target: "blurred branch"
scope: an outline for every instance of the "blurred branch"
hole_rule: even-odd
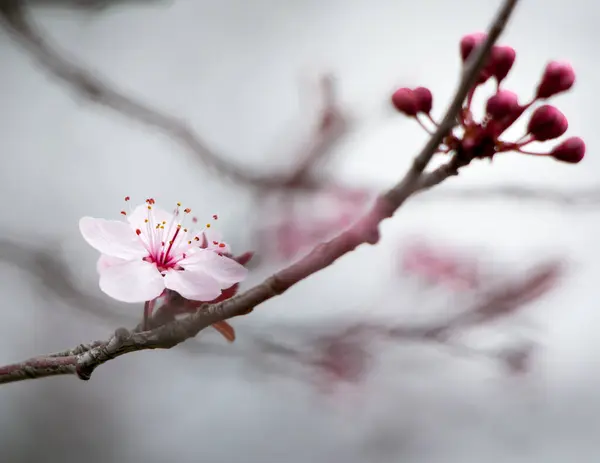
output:
[[[134,4],[138,5],[164,3],[165,0],[19,0],[22,2],[32,6],[71,8],[96,11],[102,11],[110,7],[119,6],[126,4]]]
[[[333,79],[329,75],[321,79],[323,107],[316,131],[312,137],[310,146],[303,149],[296,167],[290,174],[280,175],[273,173],[261,175],[248,172],[248,168],[229,161],[223,155],[212,150],[204,140],[189,127],[185,120],[167,114],[156,109],[117,90],[113,84],[69,59],[45,38],[29,17],[23,1],[19,0],[1,0],[0,5],[0,17],[9,33],[26,49],[39,65],[69,86],[73,91],[89,101],[107,107],[141,123],[159,130],[169,136],[217,171],[239,183],[263,189],[311,189],[316,187],[317,182],[309,176],[308,172],[315,162],[327,154],[334,143],[345,132],[347,123],[337,105],[334,95]]]
[[[150,349],[169,349],[195,336],[204,328],[233,317],[247,314],[260,304],[283,293],[292,286],[313,274],[332,265],[336,260],[363,244],[376,244],[379,240],[379,224],[391,216],[417,190],[434,186],[449,176],[457,175],[459,166],[453,160],[430,173],[423,173],[443,139],[456,124],[457,115],[468,92],[478,78],[492,47],[504,28],[518,0],[505,0],[491,26],[484,43],[476,49],[465,65],[462,76],[452,101],[439,127],[414,160],[411,167],[398,184],[378,198],[370,211],[355,224],[331,240],[319,245],[303,258],[290,266],[276,273],[260,284],[243,293],[216,304],[204,304],[193,314],[147,331],[137,332],[119,328],[107,341],[78,354],[61,357],[40,357],[0,368],[0,382],[9,382],[54,375],[75,374],[81,379],[88,380],[95,368],[110,360],[127,353]],[[112,92],[102,93],[102,86],[91,76],[72,66],[50,51],[38,35],[33,32],[18,5],[11,8],[3,7],[3,13],[8,23],[51,69],[61,71],[66,63],[75,76],[92,78],[87,82],[76,80],[90,97],[109,95],[119,103],[123,103],[121,96]],[[156,112],[148,112],[147,108],[134,105],[135,110],[141,110],[152,122],[157,116]],[[176,124],[174,134],[182,135],[178,132],[182,126]],[[132,103],[125,99],[126,107]],[[167,119],[167,128],[172,121]],[[162,115],[158,120],[165,121]]]
[[[491,291],[465,312],[454,315],[449,320],[434,322],[424,326],[390,326],[372,321],[355,323],[342,331],[319,336],[308,344],[316,347],[316,353],[307,352],[256,336],[252,341],[252,349],[247,348],[236,353],[244,357],[257,353],[269,355],[285,360],[293,360],[298,364],[317,368],[338,380],[353,381],[359,379],[365,372],[366,351],[368,343],[375,338],[384,340],[431,343],[446,346],[461,354],[484,356],[491,359],[504,361],[508,367],[515,371],[521,371],[524,367],[531,350],[531,344],[481,351],[451,340],[451,335],[471,327],[489,323],[512,314],[534,300],[545,294],[554,287],[563,267],[558,263],[540,264],[529,276],[508,281]],[[26,361],[0,368],[0,384],[31,378],[68,374],[77,374],[83,379],[89,379],[89,366],[132,351],[131,344],[139,346],[143,341],[145,348],[164,348],[164,336],[160,340],[148,337],[149,332],[140,332],[141,325],[130,332],[121,327],[110,341],[98,341],[85,345],[81,345],[69,350],[30,359]],[[153,326],[159,323],[160,316],[155,316]],[[235,355],[228,349],[228,355]]]
[[[452,200],[456,199],[473,201],[499,197],[528,201],[536,201],[552,203],[561,206],[577,206],[595,205],[600,204],[600,187],[594,187],[577,191],[563,192],[553,189],[535,187],[528,187],[516,185],[505,185],[507,186],[489,187],[454,188],[443,190],[438,190],[434,193],[425,197],[428,200]]]

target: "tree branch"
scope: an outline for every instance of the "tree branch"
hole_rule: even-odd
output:
[[[331,240],[319,245],[303,258],[247,291],[223,302],[211,305],[205,304],[196,312],[186,317],[147,331],[132,332],[120,327],[107,342],[98,344],[74,355],[35,358],[24,362],[0,368],[0,383],[18,381],[23,379],[75,373],[80,379],[89,380],[95,368],[110,360],[127,353],[149,349],[166,349],[171,348],[194,336],[203,329],[217,322],[249,313],[258,305],[281,294],[297,283],[332,264],[341,257],[363,244],[376,244],[379,239],[379,224],[394,213],[416,190],[442,182],[445,177],[439,170],[427,174],[423,173],[440,143],[455,124],[458,113],[469,90],[476,80],[493,46],[506,24],[519,0],[505,0],[490,28],[486,40],[467,62],[454,97],[439,127],[415,159],[410,169],[397,185],[379,197],[370,211],[354,225]],[[73,75],[77,77],[90,77],[90,80],[76,81],[82,84],[77,88],[93,97],[108,95],[110,101],[125,105],[125,109],[142,114],[149,123],[169,127],[177,137],[192,144],[199,143],[200,152],[205,149],[203,144],[189,137],[189,131],[180,132],[181,125],[172,126],[172,119],[167,119],[112,92],[104,93],[100,82],[53,54],[22,18],[19,8],[13,6],[12,12],[5,6],[3,11],[10,24],[34,49],[39,59],[57,72],[62,68],[53,68],[56,59],[63,66],[68,65],[69,72],[63,78]],[[455,169],[446,169],[446,176],[457,174]]]
[[[346,130],[347,121],[338,107],[334,94],[333,79],[329,76],[323,77],[321,83],[323,106],[319,122],[309,148],[303,148],[298,163],[290,174],[275,175],[271,173],[264,175],[248,172],[248,168],[226,160],[225,156],[212,150],[204,140],[188,126],[185,120],[164,113],[115,89],[115,86],[106,79],[97,77],[97,71],[91,72],[69,59],[45,38],[29,17],[21,0],[2,0],[0,4],[0,17],[9,33],[27,49],[36,62],[52,75],[65,83],[79,95],[94,103],[109,108],[143,124],[157,129],[173,139],[208,165],[240,184],[265,189],[315,189],[319,183],[309,177],[308,172],[315,162],[329,152],[332,146]]]

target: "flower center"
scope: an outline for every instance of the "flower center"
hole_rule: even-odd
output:
[[[145,215],[140,208],[133,213],[122,210],[121,214],[129,217],[129,222],[135,229],[136,234],[148,252],[147,256],[142,260],[155,264],[158,270],[163,273],[170,269],[184,270],[177,264],[195,249],[210,247],[205,233],[207,229],[211,227],[211,223],[207,222],[203,228],[199,229],[186,225],[191,212],[190,208],[182,208],[182,204],[178,202],[175,208],[171,214],[154,207],[156,201],[152,198],[147,198],[145,202]],[[225,248],[226,244],[216,241],[211,241],[212,248]],[[199,222],[196,217],[191,217],[192,224]],[[218,216],[214,214],[211,219],[217,220]],[[124,201],[129,202],[131,197],[127,196]]]

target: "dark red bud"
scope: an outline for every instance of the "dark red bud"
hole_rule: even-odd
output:
[[[568,122],[566,118],[556,107],[549,105],[543,105],[536,109],[532,115],[527,128],[528,132],[532,134],[537,141],[545,141],[557,138],[564,134],[568,128]]]
[[[424,87],[418,87],[413,90],[417,103],[417,108],[418,112],[423,112],[421,113],[429,114],[432,108],[433,97],[431,91]]]
[[[461,39],[460,44],[460,51],[461,57],[463,62],[466,62],[468,58],[477,45],[480,45],[486,38],[488,34],[481,32],[478,32],[466,35]]]
[[[512,47],[506,46],[493,46],[491,53],[491,73],[499,83],[507,76],[515,61],[516,57],[516,52]]]
[[[409,116],[415,116],[419,111],[419,107],[418,100],[416,96],[414,91],[408,88],[399,88],[392,96],[392,103],[397,110]]]
[[[518,97],[514,92],[506,90],[500,90],[499,92],[488,99],[486,111],[492,118],[499,120],[516,113],[520,108],[518,101]]]
[[[560,161],[570,163],[578,163],[584,158],[586,147],[584,141],[578,137],[572,137],[565,140],[554,148],[549,154],[557,160]]]
[[[540,83],[537,89],[536,98],[547,98],[570,89],[573,85],[575,81],[575,72],[570,64],[563,62],[551,61],[546,67]]]

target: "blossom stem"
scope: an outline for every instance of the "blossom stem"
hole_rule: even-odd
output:
[[[471,110],[472,102],[474,95],[475,92],[477,88],[476,84],[469,92],[467,97],[467,101],[465,114],[464,123],[468,123],[472,122],[472,115]]]
[[[535,141],[535,139],[533,136],[529,136],[529,137],[526,135],[524,136],[516,142],[520,148],[527,145]]]
[[[430,135],[432,134],[431,130],[427,127],[421,119],[419,119],[418,115],[416,116],[415,117],[416,120],[422,128]]]
[[[432,124],[437,128],[440,125],[432,118],[431,113],[430,115],[428,112],[427,117]]]
[[[519,149],[518,152],[523,154],[537,156],[546,156],[547,154],[548,153],[543,153],[526,151]]]

